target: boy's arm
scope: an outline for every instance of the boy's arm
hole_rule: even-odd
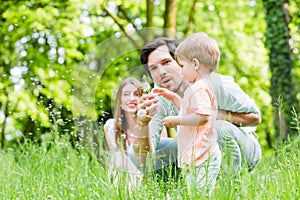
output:
[[[164,88],[154,88],[152,91],[152,92],[164,97],[167,99],[171,100],[179,111],[180,107],[180,106],[182,99],[179,95],[175,93]]]
[[[168,127],[174,127],[178,125],[189,126],[197,126],[205,124],[208,121],[209,115],[203,115],[194,113],[192,114],[181,116],[169,116],[163,119],[163,124]]]

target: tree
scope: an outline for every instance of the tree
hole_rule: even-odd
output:
[[[206,32],[217,40],[222,53],[220,65],[218,70],[223,74],[233,76],[235,79],[246,92],[259,103],[264,123],[258,127],[258,131],[261,132],[260,139],[266,142],[270,148],[272,143],[274,129],[272,122],[272,109],[270,105],[271,98],[269,97],[268,90],[269,84],[267,70],[266,53],[262,43],[263,37],[262,33],[265,29],[264,12],[262,3],[253,1],[249,2],[229,0],[225,1],[207,1],[203,2],[196,0],[191,1],[175,1],[178,7],[176,20],[176,39],[181,39],[192,32],[202,31]],[[169,1],[155,3],[154,6],[150,6],[151,10],[148,10],[149,6],[144,6],[143,4],[137,5],[133,2],[127,1],[116,1],[117,7],[125,7],[126,15],[131,16],[131,21],[126,20],[123,13],[115,9],[115,13],[122,21],[124,27],[130,26],[131,22],[142,21],[136,30],[142,30],[147,28],[150,23],[154,27],[163,30],[165,26],[166,14]],[[160,32],[156,32],[152,35],[148,30],[145,35],[151,38],[165,35]],[[147,3],[153,5],[153,1],[148,0]],[[147,16],[143,17],[146,12]]]
[[[90,42],[86,35],[91,28],[81,20],[86,9],[80,6],[80,2],[74,0],[59,2],[53,2],[49,0],[37,2],[23,1],[6,1],[0,4],[1,15],[0,20],[1,26],[0,39],[2,42],[0,48],[0,71],[1,75],[0,88],[0,113],[3,120],[1,120],[1,147],[4,147],[6,137],[13,138],[29,139],[35,142],[41,142],[41,134],[51,134],[57,126],[59,134],[74,134],[73,126],[72,102],[70,97],[72,94],[72,86],[74,81],[72,76],[75,65],[84,59],[85,51],[89,52],[95,45],[92,44],[98,40]]]
[[[174,39],[175,39],[176,35],[175,36],[177,17],[176,19],[177,11],[177,0],[166,0],[165,8],[164,21],[164,25],[165,31],[164,35],[169,38]]]
[[[272,75],[271,82],[270,93],[272,97],[272,103],[274,110],[275,125],[277,136],[280,136],[282,140],[287,140],[289,136],[295,136],[296,130],[292,129],[290,123],[293,121],[291,113],[293,107],[298,111],[298,104],[296,96],[296,91],[294,87],[295,84],[292,72],[293,66],[293,62],[291,48],[289,42],[291,38],[289,30],[290,17],[288,9],[289,4],[289,0],[280,0],[276,1],[272,0],[265,0],[263,1],[266,12],[267,29],[266,34],[266,45],[269,51],[269,56],[270,70]]]
[[[126,76],[140,66],[139,57],[139,51],[144,44],[155,37],[162,36],[175,37],[167,34],[176,33],[175,39],[182,39],[187,35],[194,32],[204,31],[217,40],[222,53],[218,71],[224,74],[233,76],[238,84],[255,100],[261,110],[263,122],[258,128],[258,134],[263,145],[271,147],[274,139],[274,130],[271,98],[269,94],[270,80],[268,70],[267,53],[263,43],[266,26],[263,5],[262,1],[237,1],[233,0],[219,1],[191,1],[171,0],[161,1],[147,0],[137,4],[135,0],[76,0],[58,1],[44,0],[42,1],[5,1],[0,4],[0,56],[0,139],[2,147],[12,145],[5,138],[16,138],[20,136],[38,142],[42,140],[42,136],[57,133],[77,138],[78,134],[84,132],[81,125],[76,126],[75,121],[93,122],[89,129],[98,132],[94,127],[99,125],[96,120],[103,121],[112,116],[112,111],[114,95],[113,91],[118,87],[119,77]],[[290,24],[292,39],[293,56],[295,64],[294,72],[300,81],[299,42],[299,0],[293,0],[290,7],[293,18]],[[140,75],[140,71],[135,74]]]

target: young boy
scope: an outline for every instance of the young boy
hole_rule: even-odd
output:
[[[185,39],[176,49],[175,54],[175,58],[181,68],[184,78],[192,85],[186,89],[182,100],[177,94],[166,89],[160,88],[154,89],[153,92],[163,96],[168,99],[173,101],[177,108],[180,110],[178,116],[169,116],[163,119],[164,126],[173,127],[179,125],[177,137],[178,149],[178,157],[179,167],[186,171],[188,184],[195,184],[200,193],[205,193],[207,188],[209,192],[213,191],[217,176],[220,170],[221,162],[221,153],[217,141],[217,135],[212,125],[216,119],[217,110],[216,101],[214,93],[214,87],[210,79],[210,73],[216,69],[220,58],[220,52],[216,41],[204,33],[200,32],[192,35]]]

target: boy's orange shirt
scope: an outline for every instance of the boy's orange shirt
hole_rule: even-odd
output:
[[[209,120],[205,124],[197,126],[179,126],[178,134],[177,135],[178,151],[179,167],[192,166],[190,165],[198,166],[205,162],[208,158],[210,154],[217,150],[217,135],[213,127],[213,123],[216,119],[217,109],[214,91],[210,91],[209,87],[204,80],[199,80],[192,85],[185,91],[180,110],[179,116],[184,116],[190,114],[196,113],[201,115],[205,115],[209,116]]]

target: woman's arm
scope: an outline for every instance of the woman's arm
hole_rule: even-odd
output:
[[[145,166],[146,162],[146,159],[148,154],[153,152],[152,141],[149,132],[149,122],[139,122],[135,127],[134,133],[129,135],[132,145],[133,143],[133,148],[137,161],[141,164]]]
[[[152,153],[154,150],[152,142],[151,135],[149,129],[150,128],[149,124],[152,119],[153,115],[157,114],[158,103],[158,99],[156,99],[154,94],[145,94],[139,99],[138,104],[138,109],[140,110],[144,110],[145,114],[144,116],[138,116],[137,122],[134,129],[133,133],[129,135],[131,142],[133,145],[133,149],[137,160],[140,164],[145,165],[146,160],[148,153]]]
[[[113,121],[115,120],[111,119],[107,121],[104,125],[104,131],[105,137],[109,150],[112,152],[117,150],[117,146],[116,144],[115,137],[110,137],[110,131],[114,130],[114,128],[110,126],[114,126],[114,122]]]

